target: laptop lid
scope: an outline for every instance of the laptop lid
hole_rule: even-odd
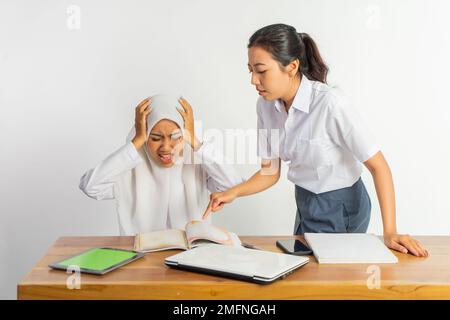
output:
[[[250,249],[239,247],[214,244],[207,244],[166,258],[165,263],[170,266],[218,275],[225,276],[258,282],[270,282],[291,272],[308,262],[310,258],[280,253]]]

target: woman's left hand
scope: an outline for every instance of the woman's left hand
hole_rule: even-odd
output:
[[[422,246],[420,242],[414,239],[408,235],[394,234],[384,234],[384,241],[385,245],[392,249],[406,254],[409,252],[414,255],[420,257],[426,257],[429,255],[427,250]]]
[[[193,111],[191,105],[183,98],[178,99],[178,100],[183,108],[183,110],[181,110],[177,109],[180,114],[183,118],[185,126],[185,138],[194,150],[197,150],[199,146],[199,143],[195,135],[194,126],[194,118]]]

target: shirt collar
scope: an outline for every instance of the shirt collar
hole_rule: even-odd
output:
[[[302,79],[299,87],[295,96],[291,107],[304,112],[309,113],[311,97],[312,85],[312,81],[308,79],[305,75],[302,75]],[[277,111],[281,112],[282,108],[284,108],[284,103],[278,98],[275,102],[275,106]]]

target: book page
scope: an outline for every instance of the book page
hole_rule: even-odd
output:
[[[215,243],[226,245],[239,246],[241,245],[241,241],[237,235],[222,228],[214,226],[207,222],[195,220],[186,223],[186,237],[191,249],[192,248],[201,244],[214,242]]]
[[[183,230],[174,229],[165,230],[157,231],[146,233],[138,234],[135,238],[135,242],[134,246],[136,251],[145,252],[150,252],[173,249],[177,249],[188,250],[188,245],[185,233]]]

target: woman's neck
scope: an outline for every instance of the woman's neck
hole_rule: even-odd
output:
[[[282,97],[281,99],[283,102],[287,113],[292,104],[297,92],[301,82],[301,76],[297,77],[295,77],[294,81],[293,81],[291,86],[287,93],[286,93],[285,97]]]

